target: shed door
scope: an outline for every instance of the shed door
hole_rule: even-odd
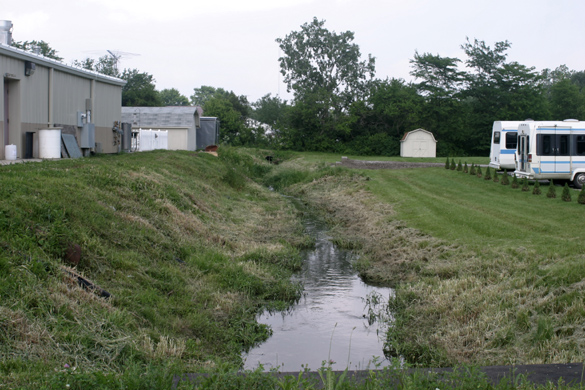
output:
[[[415,153],[413,153],[415,157],[426,157],[427,155],[428,145],[428,141],[424,140],[416,140],[415,142],[414,140],[413,152]]]

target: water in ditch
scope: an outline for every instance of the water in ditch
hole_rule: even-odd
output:
[[[384,358],[383,347],[384,336],[383,327],[379,322],[369,323],[370,313],[366,304],[366,299],[379,298],[385,303],[393,292],[390,288],[377,287],[368,285],[361,280],[351,265],[353,253],[336,247],[330,240],[325,225],[314,220],[308,220],[306,224],[307,233],[316,238],[316,247],[303,253],[304,262],[302,271],[294,277],[304,285],[304,295],[296,305],[286,312],[264,313],[258,318],[258,322],[270,325],[274,333],[269,339],[244,355],[244,369],[255,370],[261,364],[265,371],[276,368],[282,372],[300,371],[307,367],[312,370],[320,368],[324,361],[331,362],[334,370],[353,369],[364,369],[387,366],[390,362]]]

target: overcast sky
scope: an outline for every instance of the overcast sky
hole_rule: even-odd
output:
[[[363,57],[372,54],[376,59],[377,78],[395,77],[411,81],[409,60],[413,58],[415,51],[465,59],[460,47],[467,38],[483,40],[492,47],[495,42],[507,40],[513,45],[508,51],[508,59],[540,70],[566,64],[570,69],[585,70],[585,0],[264,0],[157,0],[38,0],[16,1],[4,0],[0,20],[11,20],[14,25],[13,40],[43,40],[49,43],[68,64],[89,57],[98,58],[109,50],[135,54],[122,55],[120,68],[134,68],[154,76],[158,90],[175,88],[188,97],[201,85],[220,87],[248,97],[250,103],[269,93],[290,99],[279,71],[278,59],[280,52],[275,39],[284,37],[315,17],[326,20],[325,27],[332,31],[353,31]]]

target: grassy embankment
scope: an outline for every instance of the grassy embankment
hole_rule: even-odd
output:
[[[62,388],[69,382],[76,388],[119,387],[122,382],[129,388],[169,388],[172,373],[199,372],[221,367],[239,367],[241,351],[269,335],[269,329],[255,322],[255,315],[264,308],[284,308],[300,296],[300,287],[289,282],[289,275],[300,267],[298,248],[312,244],[304,234],[298,213],[283,197],[249,180],[246,176],[262,175],[270,166],[261,156],[241,155],[224,147],[219,158],[203,153],[177,152],[155,152],[4,166],[0,167],[0,374],[0,387]],[[77,245],[81,252],[77,272],[111,294],[107,299],[81,287],[68,271],[74,269],[66,253]]]
[[[573,191],[573,202],[560,200],[560,187],[556,199],[546,198],[547,186],[542,187],[543,195],[532,195],[532,188],[527,192],[460,172],[437,168],[361,171],[362,175],[326,177],[307,183],[296,183],[285,190],[301,196],[308,202],[323,210],[333,224],[338,243],[361,251],[361,260],[357,266],[365,278],[378,282],[396,286],[396,297],[389,306],[396,320],[389,330],[388,350],[414,364],[425,366],[448,366],[463,363],[482,365],[525,363],[555,363],[582,362],[585,358],[585,290],[585,255],[582,249],[585,207],[576,202],[578,191]],[[282,167],[280,182],[302,168],[300,160]],[[318,156],[310,154],[306,160],[314,161]],[[335,155],[329,162],[339,159]]]

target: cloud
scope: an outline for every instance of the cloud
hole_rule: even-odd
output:
[[[198,23],[196,17],[212,14],[246,12],[256,12],[283,8],[302,5],[313,2],[315,0],[252,0],[248,1],[232,0],[196,1],[174,0],[167,0],[163,2],[156,0],[89,0],[97,6],[105,8],[111,20],[122,21],[134,20],[139,19],[143,21],[170,21],[183,20],[191,18],[194,24]]]

